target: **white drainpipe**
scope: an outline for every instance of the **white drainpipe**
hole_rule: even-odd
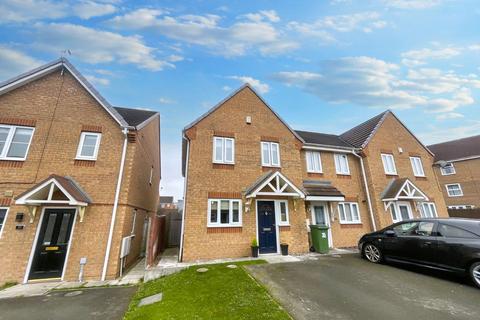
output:
[[[181,234],[181,235],[178,261],[181,262],[183,258],[183,251],[184,233],[185,223],[186,203],[187,185],[188,175],[189,153],[190,145],[190,141],[186,138],[187,144],[186,156],[185,167],[184,190],[183,205],[182,215]]]
[[[128,128],[123,128],[122,132],[124,135],[124,141],[120,166],[115,195],[110,226],[108,239],[105,256],[102,274],[101,281],[105,281],[108,267],[108,263],[111,249],[113,235],[119,198],[120,193],[123,174],[126,155],[128,139],[127,138]]]
[[[352,152],[352,154],[360,159],[361,168],[363,181],[364,183],[366,193],[370,216],[372,223],[373,231],[377,230],[372,207],[369,189],[368,186],[368,182],[367,182],[365,169],[363,159],[361,156],[354,152]]]

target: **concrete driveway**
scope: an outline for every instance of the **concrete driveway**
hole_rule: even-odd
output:
[[[39,320],[52,320],[56,319],[81,320],[99,319],[106,320],[117,320],[122,319],[130,301],[137,288],[135,287],[117,287],[113,288],[99,288],[83,289],[67,291],[55,291],[43,296],[19,298],[0,299],[0,320],[32,319]]]
[[[424,320],[433,319],[437,320],[458,319],[480,319],[480,290],[475,288],[464,278],[423,269],[388,265],[377,265],[370,263],[356,255],[344,255],[335,257],[321,257],[317,260],[294,263],[272,264],[249,266],[249,270],[256,279],[265,284],[274,297],[286,308],[295,319],[420,319]]]

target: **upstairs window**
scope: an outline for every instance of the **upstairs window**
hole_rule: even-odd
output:
[[[322,168],[320,152],[312,151],[307,151],[306,154],[307,172],[314,173],[322,173]]]
[[[449,163],[445,165],[446,166],[440,168],[442,176],[443,175],[452,175],[456,173],[455,168],[453,164],[454,163]]]
[[[457,184],[448,184],[446,185],[447,193],[449,197],[458,197],[463,196],[463,192],[461,188],[460,184],[456,183]]]
[[[213,151],[213,162],[223,164],[234,164],[234,139],[232,138],[218,137],[214,137],[213,144],[214,142]]]
[[[27,127],[14,126],[0,125],[0,160],[25,160],[30,146],[34,130],[33,128]]]
[[[101,139],[101,133],[82,132],[80,138],[80,142],[77,151],[76,159],[83,160],[97,160],[98,153]]]
[[[350,174],[348,162],[348,156],[345,154],[334,154],[335,163],[336,171],[337,174],[345,175],[349,175]]]
[[[233,226],[233,227],[242,225],[241,208],[241,200],[237,199],[209,199],[208,206],[208,227],[226,227]]]
[[[261,144],[262,166],[280,167],[280,157],[279,144],[274,142],[263,142],[262,140]]]
[[[361,223],[358,207],[357,203],[350,202],[347,202],[343,203],[339,203],[338,206],[340,222],[342,224],[356,224]]]
[[[413,172],[416,177],[425,177],[425,175],[421,159],[420,157],[410,157],[410,159],[412,167]]]
[[[384,169],[385,174],[392,175],[397,175],[397,173],[395,165],[394,158],[392,154],[381,154],[381,157]]]

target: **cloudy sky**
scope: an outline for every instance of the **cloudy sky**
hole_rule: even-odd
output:
[[[251,83],[289,124],[296,129],[333,133],[340,133],[389,107],[427,144],[480,133],[480,8],[477,1],[429,0],[351,0],[311,1],[295,0],[273,1],[130,1],[114,0],[56,1],[49,0],[1,0],[0,8],[0,81],[59,57],[66,48],[72,52],[69,58],[111,103],[118,106],[146,108],[159,111],[162,119],[162,193],[181,197],[183,182],[180,169],[181,131],[183,127],[245,82]]]

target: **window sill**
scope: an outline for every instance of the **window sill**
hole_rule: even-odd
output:
[[[397,177],[400,176],[396,173],[386,173],[384,174],[388,177]]]
[[[226,165],[235,165],[235,162],[220,162],[212,161],[213,164]]]
[[[288,224],[278,224],[279,227],[290,227],[290,226],[289,222]]]
[[[97,158],[85,158],[77,157],[73,160],[86,161],[97,161]]]
[[[463,193],[462,195],[448,195],[448,197],[454,198],[463,197]]]
[[[0,161],[7,161],[22,162],[26,161],[26,158],[15,158],[8,157],[4,158],[0,158]]]
[[[231,224],[215,225],[207,224],[207,228],[240,228],[243,226],[240,224],[235,224],[237,225]]]
[[[340,224],[343,225],[362,225],[362,222],[343,222],[339,221]]]

